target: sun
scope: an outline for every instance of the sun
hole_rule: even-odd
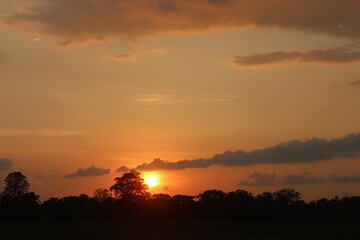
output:
[[[154,176],[149,176],[145,178],[145,185],[146,183],[149,187],[153,187],[157,185],[157,178]]]

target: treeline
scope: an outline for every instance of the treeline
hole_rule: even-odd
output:
[[[343,198],[323,199],[307,203],[301,200],[301,194],[293,189],[286,188],[273,192],[266,192],[256,195],[241,189],[226,193],[220,190],[207,190],[197,196],[179,195],[171,196],[167,194],[156,194],[150,195],[138,172],[132,171],[116,179],[116,183],[109,189],[97,189],[92,197],[82,194],[78,196],[72,196],[61,198],[52,198],[41,203],[38,196],[29,190],[13,191],[20,187],[12,184],[10,189],[7,180],[0,205],[0,220],[95,220],[99,219],[114,220],[206,220],[229,221],[312,221],[323,222],[360,222],[360,197],[347,197]]]

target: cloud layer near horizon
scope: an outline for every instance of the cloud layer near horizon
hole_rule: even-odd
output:
[[[100,176],[105,175],[110,173],[110,169],[99,168],[92,166],[93,167],[85,168],[86,169],[79,168],[76,172],[69,174],[63,177],[66,178],[72,178],[85,177],[96,176]]]
[[[242,28],[251,26],[290,29],[304,32],[321,33],[357,41],[360,37],[360,2],[356,0],[346,0],[342,1],[334,0],[295,0],[291,1],[285,0],[201,0],[197,1],[177,0],[170,1],[166,0],[110,0],[106,1],[100,0],[79,0],[75,1],[65,0],[48,0],[29,8],[27,12],[2,17],[3,22],[24,27],[32,32],[56,36],[63,39],[62,45],[68,45],[93,41],[104,41],[116,38],[123,38],[132,39],[151,35],[168,34],[176,32],[204,31],[216,28]]]
[[[239,181],[239,185],[250,186],[269,186],[282,184],[289,185],[303,185],[308,184],[331,183],[351,183],[360,182],[360,174],[356,174],[351,176],[341,176],[334,174],[324,179],[316,176],[309,172],[305,172],[300,174],[289,174],[285,176],[280,179],[277,178],[275,173],[272,174],[268,173],[260,173],[255,171],[254,173],[250,174],[248,178],[240,182]]]
[[[290,62],[311,63],[329,63],[338,64],[355,62],[360,61],[360,51],[354,49],[349,47],[342,47],[340,48],[322,49],[318,49],[307,51],[291,51],[285,52],[281,51],[268,53],[264,54],[257,54],[246,56],[235,56],[232,63],[239,67],[246,67],[266,65],[274,64],[278,64]]]
[[[249,152],[247,152],[240,150],[234,152],[228,151],[221,154],[218,154],[208,159],[183,160],[175,162],[166,161],[159,159],[155,159],[149,163],[144,163],[136,167],[137,170],[143,171],[166,170],[178,170],[190,168],[205,168],[213,165],[226,166],[245,166],[257,164],[270,164],[293,163],[305,163],[328,160],[336,158],[354,158],[360,155],[360,133],[356,134],[352,134],[342,138],[327,140],[326,139],[314,138],[306,140],[297,140],[286,142],[270,147]]]

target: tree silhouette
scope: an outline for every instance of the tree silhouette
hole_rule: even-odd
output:
[[[93,196],[94,194],[94,199],[99,200],[97,201],[102,202],[106,200],[107,199],[112,197],[112,193],[107,189],[101,188],[95,190]]]
[[[5,187],[3,193],[5,195],[7,195],[17,199],[23,196],[28,193],[30,189],[30,185],[27,180],[26,176],[25,176],[20,172],[13,172],[8,174],[4,181],[5,183]]]
[[[292,203],[293,202],[297,201],[301,199],[301,193],[300,193],[295,190],[291,188],[283,188],[278,190],[273,194],[275,199],[275,200],[288,204]]]
[[[144,179],[140,177],[141,173],[135,170],[131,170],[130,172],[124,173],[122,177],[118,177],[113,180],[115,180],[115,184],[109,189],[114,192],[115,196],[120,199],[130,200],[135,201],[141,200],[145,200],[149,199],[150,195],[150,193],[146,191],[148,189],[148,185],[144,184]]]

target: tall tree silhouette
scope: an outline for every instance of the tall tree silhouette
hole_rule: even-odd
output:
[[[3,193],[5,195],[7,195],[15,198],[19,198],[23,196],[28,193],[30,189],[30,185],[27,180],[26,176],[25,176],[20,172],[13,172],[8,174],[4,181],[5,183],[5,187]]]
[[[140,177],[141,173],[135,170],[131,170],[130,172],[124,173],[122,177],[119,177],[115,178],[115,184],[109,189],[114,192],[114,193],[117,198],[135,201],[140,200],[145,200],[149,199],[151,193],[147,192],[148,186],[148,185],[144,184],[144,179]]]

